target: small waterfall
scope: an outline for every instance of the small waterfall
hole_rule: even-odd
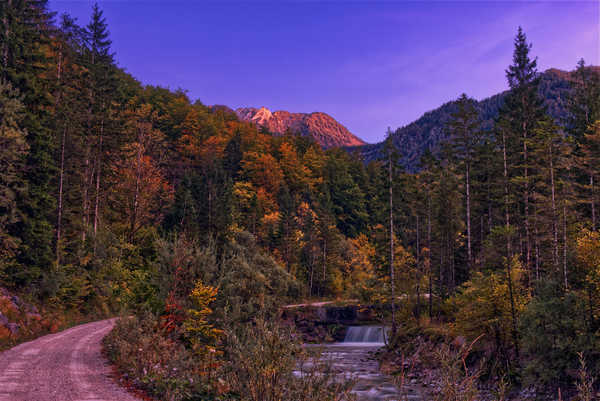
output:
[[[385,331],[383,327],[379,326],[349,326],[345,336],[344,343],[358,343],[379,344],[383,344],[385,341]]]

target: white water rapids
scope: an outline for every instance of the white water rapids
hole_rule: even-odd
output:
[[[343,344],[361,344],[369,346],[381,346],[385,345],[386,329],[380,326],[349,326]]]
[[[356,381],[353,391],[359,401],[367,401],[384,400],[388,401],[399,400],[422,400],[415,390],[406,389],[402,395],[391,377],[383,374],[379,370],[379,364],[374,354],[377,350],[385,345],[385,335],[386,329],[380,326],[350,326],[347,331],[343,342],[326,344],[305,345],[308,347],[321,349],[319,361],[328,363],[338,378],[343,379],[350,379]]]

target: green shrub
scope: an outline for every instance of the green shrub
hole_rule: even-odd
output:
[[[550,282],[540,286],[537,294],[527,306],[521,318],[522,343],[525,354],[525,375],[528,382],[548,386],[552,388],[562,385],[569,385],[573,383],[577,375],[578,363],[578,352],[582,352],[587,356],[597,355],[592,360],[597,358],[599,344],[598,339],[588,333],[585,317],[584,301],[578,298],[575,292],[565,292],[558,283]]]
[[[334,374],[326,363],[314,363],[316,356],[310,357],[300,344],[295,340],[291,329],[260,319],[255,323],[243,325],[237,329],[228,331],[226,352],[227,362],[225,366],[226,381],[230,386],[230,394],[236,399],[243,401],[281,401],[285,400],[302,401],[310,401],[314,400],[325,401],[352,400],[354,396],[350,392],[353,382],[340,382],[335,380]]]
[[[264,254],[255,243],[253,235],[245,232],[236,233],[235,239],[219,248],[214,244],[202,245],[183,236],[167,241],[162,241],[159,246],[159,262],[161,293],[162,298],[166,299],[169,294],[174,294],[177,299],[187,302],[181,306],[190,307],[188,296],[193,289],[195,283],[200,280],[207,285],[218,288],[219,296],[213,305],[216,319],[240,322],[246,322],[261,314],[275,315],[282,304],[292,297],[296,297],[301,292],[295,279],[289,274],[270,257]]]
[[[218,400],[216,390],[217,386],[216,377],[210,377],[200,374],[201,365],[207,361],[199,361],[192,351],[185,348],[183,344],[172,340],[160,327],[158,318],[152,314],[146,313],[139,317],[122,318],[108,336],[104,340],[104,348],[108,357],[119,369],[123,375],[148,394],[166,401],[199,400]]]

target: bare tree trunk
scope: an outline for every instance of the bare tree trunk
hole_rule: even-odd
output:
[[[93,111],[94,95],[91,86],[88,90],[89,103],[87,113],[87,136],[84,165],[85,165],[84,171],[83,190],[83,200],[82,221],[83,225],[82,230],[82,244],[85,245],[86,238],[89,222],[90,194],[89,194],[93,179],[93,172],[91,171],[91,161],[92,149],[90,143],[91,139]],[[92,66],[94,63],[94,56],[92,51]]]
[[[510,242],[510,238],[508,234],[508,231],[510,227],[509,199],[509,191],[508,184],[509,186],[508,173],[507,163],[506,144],[506,139],[504,130],[502,134],[503,144],[503,162],[504,168],[503,172],[504,178],[505,205],[505,224],[507,231],[507,242],[506,246],[509,255],[511,253],[510,250],[511,246]]]
[[[443,296],[444,292],[443,293],[444,287],[442,287],[448,283],[444,283],[444,276],[443,272],[444,268],[444,253],[445,249],[444,248],[445,238],[441,238],[440,237],[439,246],[440,252],[439,275],[439,288],[440,296]],[[445,237],[445,233],[444,236]]]
[[[513,290],[512,275],[512,251],[511,246],[509,202],[508,175],[506,144],[506,135],[503,129],[502,133],[503,145],[503,155],[505,190],[505,215],[506,233],[507,241],[506,245],[507,249],[507,256],[506,261],[507,267],[507,278],[511,308],[512,326],[512,334],[516,358],[519,359],[519,350],[517,330],[517,324],[516,313]]]
[[[524,199],[525,225],[525,229],[526,259],[525,257],[526,264],[526,268],[529,272],[531,269],[531,253],[529,211],[529,188],[528,165],[528,154],[527,141],[528,137],[527,128],[527,124],[524,120],[522,124],[523,140],[523,148],[524,170],[524,194],[523,192]],[[523,107],[526,103],[523,97],[522,98]]]
[[[421,257],[420,238],[420,234],[419,215],[417,211],[416,216],[416,236],[417,258],[417,267],[416,282],[417,280],[416,287],[416,294],[417,298],[416,309],[415,313],[417,321],[418,322],[420,318],[420,309],[421,305],[420,292],[421,266]]]
[[[431,196],[428,190],[428,205],[427,224],[428,226],[427,239],[428,255],[427,253],[428,261],[428,284],[429,296],[428,300],[429,318],[432,319],[433,312],[432,311],[433,304],[432,283],[432,274],[431,251]]]
[[[102,165],[101,167],[102,159],[103,140],[104,128],[104,120],[101,121],[99,144],[99,148],[97,152],[96,159],[96,187],[94,213],[93,231],[94,233],[94,254],[96,249],[96,238],[99,220],[99,209],[100,189],[101,177]]]
[[[61,153],[60,158],[59,181],[59,190],[58,197],[57,218],[56,243],[56,262],[57,268],[60,264],[61,241],[62,229],[63,197],[64,168],[65,145],[66,139],[67,126],[65,122],[61,139]]]
[[[132,211],[130,219],[130,242],[133,241],[134,235],[136,230],[137,216],[138,209],[139,203],[139,196],[141,176],[142,145],[139,145],[136,156],[136,178],[134,194],[132,205]]]
[[[466,204],[467,222],[466,220],[467,226],[467,240],[468,262],[468,270],[470,274],[472,266],[472,253],[471,230],[471,211],[470,188],[470,166],[467,162],[466,171]]]
[[[286,218],[285,221],[284,228],[285,234],[284,232],[285,247],[284,252],[287,272],[290,273],[291,268],[290,259],[290,230],[288,218]]]
[[[531,270],[531,244],[529,208],[529,199],[528,176],[528,170],[525,166],[525,185],[526,187],[524,193],[525,213],[525,217],[524,221],[525,225],[525,262],[526,270],[530,272]]]
[[[89,200],[90,160],[90,149],[89,144],[86,148],[86,154],[84,164],[83,190],[82,205],[82,243],[85,244],[88,225],[89,211]]]
[[[564,283],[565,289],[568,289],[567,268],[567,250],[568,246],[567,241],[567,224],[566,211],[567,213],[566,206],[566,202],[563,198],[563,267]]]
[[[325,287],[326,279],[326,260],[327,262],[326,252],[327,242],[325,238],[324,237],[323,244],[323,272],[322,279],[321,290],[323,293],[322,289]],[[320,294],[323,295],[325,294]]]
[[[395,314],[396,310],[395,299],[395,283],[394,260],[394,239],[393,216],[393,189],[392,170],[392,166],[391,149],[388,153],[389,181],[389,200],[390,214],[389,218],[390,228],[390,270],[391,292],[392,325],[392,338],[395,337],[396,331],[397,331]]]
[[[450,251],[451,268],[452,276],[451,288],[453,293],[455,292],[456,284],[456,270],[455,249],[455,238],[449,234],[448,238],[449,240],[449,244],[448,248]]]
[[[596,330],[596,326],[593,309],[593,295],[592,293],[593,291],[590,285],[587,286],[588,304],[589,328],[589,332],[593,332]]]
[[[209,178],[207,182],[208,202],[208,222],[209,232],[213,234],[213,228],[212,209],[213,209],[212,204],[212,189],[213,187],[211,178]],[[289,256],[286,250],[286,258]],[[288,267],[288,273],[289,271],[289,265]]]
[[[519,242],[518,240],[519,248],[519,253],[520,255],[524,255],[523,239],[523,235],[521,231],[519,229],[519,234],[518,232],[519,238]]]
[[[63,198],[64,167],[65,145],[66,139],[67,125],[66,118],[63,122],[63,130],[61,138],[60,164],[59,171],[59,187],[57,203],[57,213],[56,236],[56,247],[55,249],[56,263],[57,268],[60,264],[60,256],[62,228]],[[59,88],[61,88],[62,66],[62,48],[58,51],[57,74],[57,83]],[[55,107],[57,111],[59,110],[62,91],[59,89],[56,94],[56,101]]]
[[[487,182],[487,192],[488,212],[488,234],[491,234],[492,227],[493,225],[492,204],[490,177],[488,175]]]
[[[590,180],[591,198],[591,202],[592,222],[592,230],[596,231],[596,216],[595,201],[594,180],[593,174],[590,174]]]
[[[548,148],[549,154],[550,167],[551,189],[551,201],[552,213],[553,235],[553,261],[555,268],[558,268],[558,228],[556,204],[555,189],[554,171],[553,162],[553,158],[551,144]]]
[[[480,216],[480,243],[479,248],[480,246],[480,252],[482,252],[484,241],[484,215],[483,212]]]
[[[6,70],[8,66],[8,47],[10,32],[8,21],[6,13],[5,13],[3,17],[3,22],[5,29],[4,36],[5,34],[5,39],[2,48],[2,55],[4,71],[6,71]],[[12,0],[7,0],[6,6],[9,10],[12,6]],[[2,78],[6,78],[5,76]]]
[[[313,289],[313,285],[314,267],[314,260],[311,260],[310,278],[309,287],[309,298],[312,297]],[[311,259],[315,259],[312,257],[311,255]],[[312,251],[311,252],[312,254]]]
[[[540,264],[540,249],[539,236],[538,223],[537,204],[534,204],[534,222],[535,244],[535,265],[536,277],[536,281],[540,281],[540,274],[539,270]]]

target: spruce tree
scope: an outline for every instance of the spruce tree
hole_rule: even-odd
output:
[[[456,158],[464,175],[464,192],[466,211],[467,247],[467,258],[469,271],[473,264],[472,248],[472,169],[476,151],[480,143],[482,135],[479,125],[479,117],[475,99],[468,98],[466,94],[462,94],[456,103],[458,109],[452,114],[447,128],[450,135],[450,145],[453,158]]]
[[[522,205],[519,209],[523,211],[521,218],[524,230],[525,248],[522,255],[526,269],[531,270],[532,245],[530,223],[530,177],[534,162],[529,156],[529,148],[538,122],[544,118],[545,110],[542,100],[538,93],[539,79],[537,69],[537,59],[531,59],[530,54],[531,46],[527,41],[527,37],[520,26],[514,42],[513,64],[508,67],[506,74],[510,89],[500,113],[502,129],[506,137],[507,152],[509,175],[516,187],[520,186]]]
[[[85,242],[86,230],[92,230],[95,237],[100,223],[102,189],[105,160],[105,154],[111,154],[110,150],[116,146],[114,142],[119,136],[106,134],[110,132],[111,108],[116,86],[114,56],[111,52],[111,43],[107,23],[97,3],[93,5],[91,21],[86,28],[86,66],[88,74],[88,103],[87,140],[88,145],[85,151],[83,188],[83,213],[82,220],[83,226],[82,237]]]

